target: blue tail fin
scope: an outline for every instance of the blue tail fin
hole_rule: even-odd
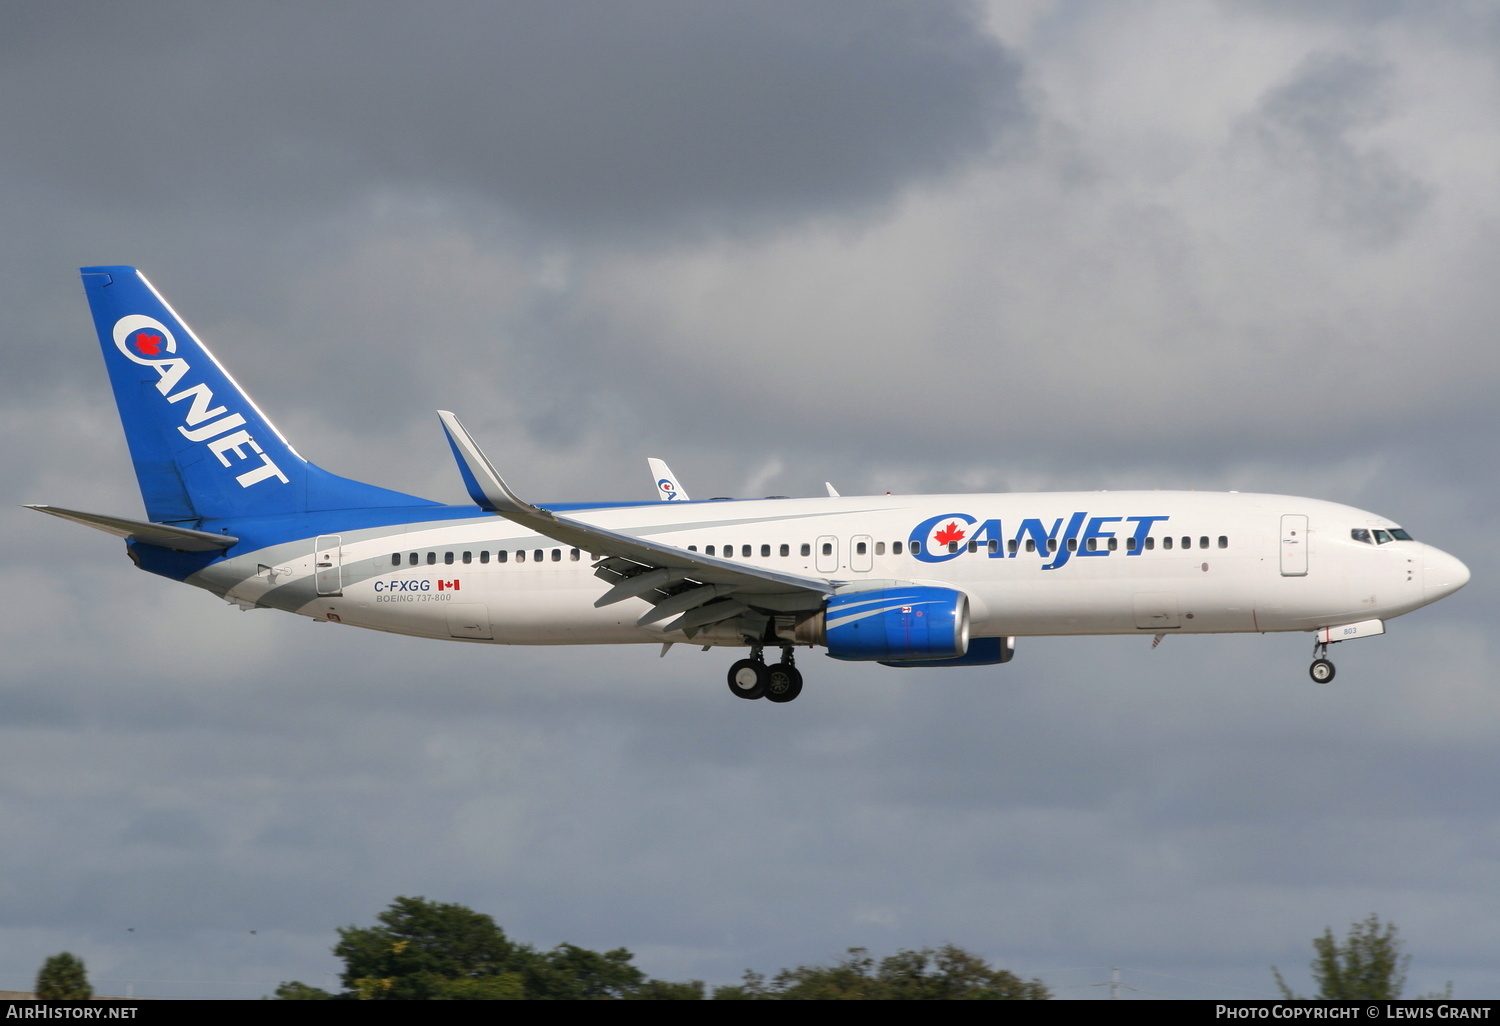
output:
[[[135,267],[109,266],[80,269],[149,519],[161,523],[373,507],[435,505],[428,500],[342,478],[304,461]]]

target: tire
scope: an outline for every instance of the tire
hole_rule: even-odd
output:
[[[727,677],[728,685],[731,692],[740,698],[750,700],[762,698],[766,693],[769,677],[766,666],[762,663],[751,659],[743,659],[736,662],[730,667]]]
[[[1331,661],[1324,659],[1316,659],[1311,665],[1309,673],[1313,681],[1320,684],[1330,683],[1335,677],[1335,668]]]
[[[768,701],[782,703],[793,701],[800,695],[803,686],[802,675],[794,666],[784,663],[776,663],[767,668],[768,683],[765,696]]]

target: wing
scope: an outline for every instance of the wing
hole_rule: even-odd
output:
[[[830,580],[780,572],[705,555],[583,522],[533,505],[521,499],[507,485],[452,412],[437,411],[471,497],[483,508],[544,535],[597,555],[596,574],[613,586],[595,602],[598,607],[638,596],[655,605],[638,622],[643,626],[678,615],[661,630],[683,630],[690,636],[699,628],[756,612],[763,623],[767,614],[819,609],[836,588]]]

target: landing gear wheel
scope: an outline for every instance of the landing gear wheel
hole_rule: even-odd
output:
[[[802,675],[791,663],[783,662],[767,667],[768,684],[765,694],[766,700],[777,703],[791,702],[800,695],[803,684]]]
[[[1335,668],[1333,662],[1320,657],[1312,662],[1309,672],[1313,681],[1321,684],[1331,682],[1335,675]]]
[[[766,695],[769,678],[768,670],[764,663],[753,659],[742,659],[732,665],[728,673],[728,683],[730,691],[740,698],[750,700],[759,699]]]

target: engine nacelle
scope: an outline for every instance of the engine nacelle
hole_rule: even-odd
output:
[[[932,668],[994,665],[1009,662],[1014,657],[1015,637],[981,637],[971,639],[967,652],[963,657],[947,659],[909,660],[882,660],[881,665],[899,668]]]
[[[968,652],[970,623],[968,598],[963,592],[940,587],[912,586],[837,594],[828,600],[823,611],[798,626],[796,633],[798,642],[826,645],[829,655],[842,660],[869,661],[943,660],[961,658]]]

